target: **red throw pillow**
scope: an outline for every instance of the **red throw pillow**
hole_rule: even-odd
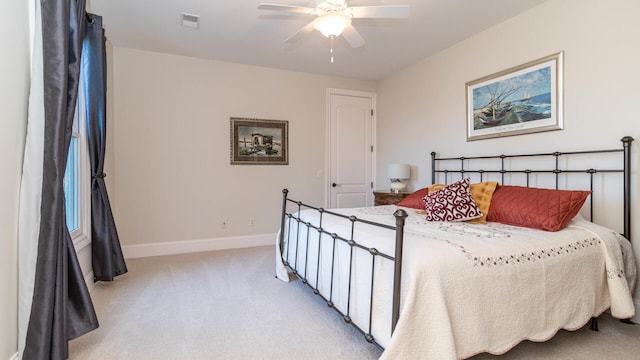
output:
[[[407,207],[416,209],[425,210],[424,198],[429,192],[433,192],[441,189],[446,186],[442,184],[433,184],[429,186],[418,190],[404,198],[404,199],[395,205],[400,206]]]
[[[499,186],[492,195],[487,221],[495,222],[549,231],[558,231],[565,227],[576,215],[580,210],[586,199],[592,191],[570,190],[560,190],[522,187],[518,186]]]
[[[430,193],[424,197],[425,207],[427,211],[426,221],[463,221],[482,217],[482,213],[477,206],[471,195],[470,188],[470,179],[466,178],[455,183],[450,184],[440,190]]]
[[[406,197],[395,205],[399,206],[417,209],[424,210],[424,205],[423,198],[430,192],[428,187],[416,191]]]

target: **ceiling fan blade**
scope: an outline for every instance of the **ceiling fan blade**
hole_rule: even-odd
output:
[[[314,8],[298,6],[291,5],[277,4],[264,3],[260,3],[257,8],[261,10],[269,10],[289,12],[296,13],[304,14],[315,15],[315,10]]]
[[[353,18],[409,18],[409,5],[389,5],[387,6],[362,6],[350,7],[349,10],[351,13]]]
[[[310,22],[310,23],[303,27],[298,30],[289,37],[283,41],[286,43],[292,43],[296,42],[299,38],[313,31],[314,29],[313,22]]]
[[[348,26],[343,32],[342,34],[347,42],[351,45],[352,48],[358,48],[364,45],[365,41],[356,29],[352,26]]]

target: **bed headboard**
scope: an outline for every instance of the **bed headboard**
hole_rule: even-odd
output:
[[[622,147],[615,149],[606,149],[579,151],[485,156],[438,157],[435,152],[431,152],[432,164],[432,184],[437,183],[443,176],[445,185],[454,180],[454,174],[459,174],[461,178],[475,176],[480,182],[487,181],[490,177],[504,185],[517,185],[530,187],[533,180],[537,183],[533,187],[541,187],[554,188],[553,181],[556,189],[567,189],[567,176],[571,174],[585,178],[592,193],[589,205],[589,218],[594,222],[594,174],[622,173],[623,236],[630,240],[631,232],[631,221],[630,212],[631,196],[630,192],[631,180],[631,166],[630,151],[631,145],[634,140],[631,136],[626,136],[621,139]],[[619,157],[618,153],[622,153],[622,165],[617,165],[612,168],[606,167],[611,161],[611,156]],[[537,184],[539,175],[551,176],[551,185],[541,186]],[[596,158],[605,155],[609,157],[606,163],[600,164]],[[582,158],[578,161],[571,161],[575,158]]]

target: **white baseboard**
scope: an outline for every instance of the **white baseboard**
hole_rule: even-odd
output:
[[[19,355],[18,352],[14,354],[9,360],[17,360],[19,359]]]
[[[132,245],[126,245],[122,247],[124,257],[127,259],[156,256],[221,250],[260,246],[275,245],[275,240],[276,234],[263,234],[257,235],[230,237],[179,241]]]
[[[85,282],[90,293],[95,289],[94,274],[93,270],[84,277]]]

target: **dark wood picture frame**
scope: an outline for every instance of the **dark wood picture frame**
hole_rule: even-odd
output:
[[[231,157],[231,165],[288,165],[288,121],[280,120],[273,120],[231,117],[230,121]]]

